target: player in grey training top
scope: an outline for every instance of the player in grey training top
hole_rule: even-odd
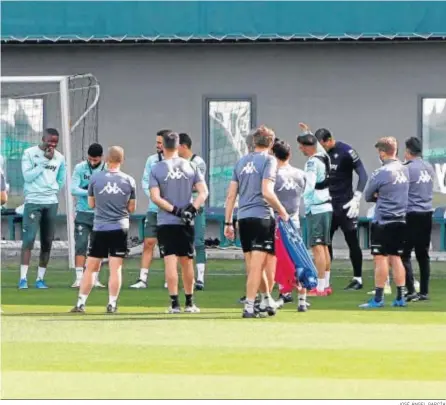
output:
[[[394,159],[387,159],[383,160],[383,166],[373,172],[366,189],[367,193],[365,196],[367,202],[376,202],[374,222],[381,224],[396,222],[405,222],[406,213],[408,201],[408,191],[409,185],[408,180],[409,176],[407,168],[396,158]],[[378,196],[374,196],[377,192]]]
[[[160,191],[160,196],[171,204],[176,207],[184,207],[192,202],[192,195],[193,189],[196,184],[204,182],[204,178],[199,169],[188,160],[176,156],[168,160],[166,159],[156,164],[151,171],[149,188],[159,187]],[[158,214],[157,226],[170,225],[184,225],[182,218],[164,210],[160,210]]]
[[[397,289],[397,296],[392,305],[398,307],[407,306],[401,291],[405,284],[405,272],[400,255],[402,254],[405,240],[406,227],[405,223],[409,186],[407,166],[403,165],[396,157],[397,149],[397,140],[392,137],[383,137],[375,144],[383,165],[372,173],[364,193],[366,202],[376,202],[374,219],[372,225],[371,234],[372,254],[375,260],[375,297],[359,307],[366,308],[378,308],[384,305],[383,293],[385,283],[389,273],[389,262],[393,270],[393,276]]]
[[[124,158],[124,150],[118,146],[114,146],[108,149],[107,162],[107,170],[95,174],[91,177],[88,192],[88,205],[94,209],[94,220],[89,252],[86,265],[86,269],[80,287],[78,301],[72,312],[84,312],[87,298],[92,289],[93,273],[99,271],[102,259],[108,257],[110,273],[109,286],[109,303],[107,307],[107,313],[113,313],[117,311],[117,302],[122,280],[121,274],[123,259],[127,252],[127,240],[130,214],[136,210],[136,188],[134,179],[119,170]]]
[[[300,228],[300,221],[299,217],[300,207],[303,192],[305,188],[305,172],[302,170],[290,165],[289,160],[291,156],[290,152],[291,148],[290,145],[282,141],[275,143],[273,148],[273,152],[278,161],[278,169],[276,177],[276,181],[274,190],[277,196],[291,218],[290,218],[295,224],[297,228]]]
[[[152,168],[150,176],[150,190],[151,200],[160,208],[157,219],[158,231],[158,241],[161,255],[164,259],[166,279],[171,300],[171,305],[167,312],[172,313],[177,313],[181,311],[178,299],[178,279],[177,264],[179,258],[182,269],[183,283],[186,299],[185,312],[193,313],[200,312],[193,302],[194,276],[193,260],[194,250],[194,228],[192,223],[198,211],[208,197],[208,191],[203,176],[197,166],[185,159],[178,157],[179,137],[177,133],[171,132],[163,136],[164,161],[159,162]],[[193,194],[194,189],[199,193],[193,201]]]
[[[275,192],[278,198],[285,208],[290,217],[298,229],[300,228],[300,221],[299,216],[301,199],[305,188],[305,172],[290,165],[291,151],[291,147],[287,142],[276,140],[272,149],[273,153],[277,160],[278,164],[278,168],[275,186]],[[277,302],[280,308],[286,303],[292,302],[292,289],[285,289],[283,285],[279,285],[280,296]],[[298,312],[307,312],[306,297],[306,289],[303,289],[298,292]],[[274,286],[274,279],[269,279],[269,287],[271,293]],[[275,276],[278,266],[276,262],[276,268],[270,273]]]
[[[96,202],[93,231],[108,231],[120,229],[128,230],[130,225],[129,218],[128,201],[136,199],[136,189],[135,180],[130,176],[122,172],[118,171],[107,170],[93,175],[89,186],[88,195],[95,198]]]
[[[234,169],[232,180],[238,183],[239,204],[238,207],[237,218],[239,221],[246,218],[253,218],[268,219],[273,217],[273,210],[264,197],[262,193],[262,180],[269,180],[274,183],[276,179],[277,167],[277,163],[273,156],[269,154],[268,150],[251,153],[241,158],[237,163]]]
[[[274,131],[262,125],[253,132],[253,140],[255,147],[254,152],[242,157],[235,166],[232,180],[229,186],[226,202],[225,217],[225,236],[229,239],[234,239],[233,218],[233,212],[237,195],[239,195],[239,203],[237,215],[239,224],[240,238],[245,258],[248,277],[245,306],[243,318],[252,318],[256,316],[254,309],[254,301],[259,288],[262,296],[260,307],[261,312],[265,310],[272,316],[275,312],[275,304],[270,295],[268,286],[263,279],[263,271],[274,268],[275,264],[270,264],[274,259],[275,222],[273,214],[274,208],[284,220],[288,222],[289,216],[285,209],[278,199],[274,191],[274,184],[276,179],[277,165],[276,159],[269,154],[274,142],[275,136]]]
[[[406,164],[409,174],[409,185],[408,202],[406,220],[407,227],[406,232],[406,242],[404,248],[402,259],[406,272],[407,301],[428,300],[428,289],[430,273],[430,263],[429,250],[431,241],[432,219],[433,180],[436,176],[433,167],[427,162],[421,158],[422,150],[421,142],[417,137],[413,137],[406,140],[406,153],[405,151]],[[415,254],[419,265],[420,273],[420,290],[418,295],[415,291],[413,270],[411,264],[411,256],[412,250],[415,250]]]

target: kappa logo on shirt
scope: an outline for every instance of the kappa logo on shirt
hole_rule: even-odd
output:
[[[164,180],[170,179],[175,180],[179,180],[183,178],[185,179],[189,178],[184,174],[186,173],[182,172],[179,168],[174,169],[176,170],[169,170],[165,179]]]
[[[118,187],[116,182],[114,182],[112,186],[111,182],[107,182],[106,186],[98,193],[101,194],[105,193],[110,194],[116,194],[114,195],[121,193],[119,194],[125,195],[121,188]]]
[[[284,189],[288,191],[292,190],[296,190],[298,188],[298,184],[292,179],[287,179],[282,186],[278,191],[280,191],[284,190]]]
[[[240,174],[247,174],[258,173],[254,165],[254,162],[248,162],[244,167],[241,172]]]
[[[397,171],[396,173],[395,171],[395,176],[396,176],[394,181],[393,184],[403,184],[408,182],[408,180],[404,173],[401,171]]]
[[[416,184],[424,183],[428,183],[432,182],[432,178],[428,171],[422,170],[421,172],[420,170],[420,175],[418,181],[417,180]]]

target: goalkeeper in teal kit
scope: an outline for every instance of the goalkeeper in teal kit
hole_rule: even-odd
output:
[[[72,176],[71,195],[77,199],[76,206],[75,229],[74,233],[75,243],[75,260],[76,278],[72,286],[74,288],[79,288],[81,282],[85,264],[89,242],[89,238],[93,228],[94,210],[89,207],[88,202],[88,189],[92,175],[105,170],[106,165],[103,159],[103,147],[99,144],[95,143],[89,146],[86,160],[76,165]],[[104,288],[105,286],[98,280],[99,272],[95,272],[94,286]]]
[[[204,207],[201,207],[196,216],[194,222],[195,237],[194,241],[194,245],[196,252],[196,256],[197,278],[195,286],[197,290],[204,290],[204,278],[206,261],[205,242],[205,237],[206,221]],[[206,164],[203,159],[192,152],[192,141],[190,136],[185,133],[179,133],[179,156],[192,162],[197,167],[204,178],[206,173]]]
[[[25,200],[23,216],[22,231],[23,236],[22,241],[19,289],[28,289],[27,276],[31,255],[38,229],[40,228],[40,239],[41,245],[38,270],[35,287],[39,289],[48,288],[44,281],[44,277],[49,260],[54,237],[58,206],[58,193],[65,184],[66,176],[66,168],[64,156],[56,150],[59,140],[59,132],[55,129],[49,128],[44,131],[41,144],[25,150],[22,157],[22,172],[24,180],[24,194]]]

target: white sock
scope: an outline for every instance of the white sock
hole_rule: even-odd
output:
[[[269,294],[268,292],[267,297],[268,306],[272,308],[275,308],[276,304],[274,299],[272,297],[270,293]]]
[[[96,284],[99,280],[99,272],[93,272],[93,283]]]
[[[110,294],[109,299],[109,304],[113,306],[111,307],[116,307],[116,302],[118,297],[116,296],[111,296]]]
[[[330,273],[331,273],[330,271],[326,271],[325,274],[325,288],[328,288],[330,285]]]
[[[353,277],[353,279],[357,281],[361,284],[362,284],[362,277]]]
[[[79,307],[86,304],[86,301],[88,297],[88,295],[84,294],[79,294],[77,304],[76,306]]]
[[[21,265],[20,268],[20,279],[27,279],[27,274],[29,266],[27,265]]]
[[[275,303],[270,294],[268,293],[262,293],[260,294],[261,298],[261,301],[262,307],[274,307]]]
[[[254,301],[246,299],[245,305],[244,309],[249,313],[253,313],[254,311]]]
[[[147,283],[148,273],[149,273],[149,269],[145,268],[141,268],[140,270],[140,274],[139,279],[146,283]]]
[[[199,263],[196,265],[197,269],[197,280],[203,282],[204,282],[205,264],[203,263]]]
[[[83,267],[76,267],[75,272],[76,270],[76,281],[80,281],[82,279],[83,273]]]
[[[390,287],[390,277],[388,277],[386,281],[386,286],[389,287]]]
[[[325,288],[325,278],[319,279],[318,277],[317,290],[319,292],[323,292]]]
[[[306,300],[306,293],[303,294],[299,293],[298,295],[298,299],[299,303],[304,303]]]
[[[46,268],[38,266],[40,267],[38,267],[37,280],[43,280],[45,275],[46,269]]]

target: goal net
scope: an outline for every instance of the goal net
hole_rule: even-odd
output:
[[[74,165],[85,158],[89,145],[98,141],[98,112],[100,88],[97,80],[91,73],[66,77],[2,77],[1,90],[1,152],[0,163],[9,187],[9,197],[7,205],[2,208],[2,240],[9,240],[15,235],[15,241],[21,240],[21,227],[17,226],[17,232],[10,232],[5,216],[22,213],[24,200],[23,193],[24,180],[21,169],[21,160],[24,150],[40,143],[45,128],[55,128],[61,133],[58,149],[65,157],[67,164],[67,182],[64,189],[59,194],[59,222],[54,240],[64,241],[70,245],[72,224],[74,220],[73,203],[70,193],[71,175]],[[71,256],[73,246],[69,247]],[[63,225],[66,218],[67,227]]]
[[[242,100],[213,100],[208,102],[209,142],[209,179],[210,197],[209,206],[219,208],[224,207],[226,196],[227,188],[232,177],[233,169],[237,161],[243,156],[249,152],[249,133],[252,127],[251,102]]]

